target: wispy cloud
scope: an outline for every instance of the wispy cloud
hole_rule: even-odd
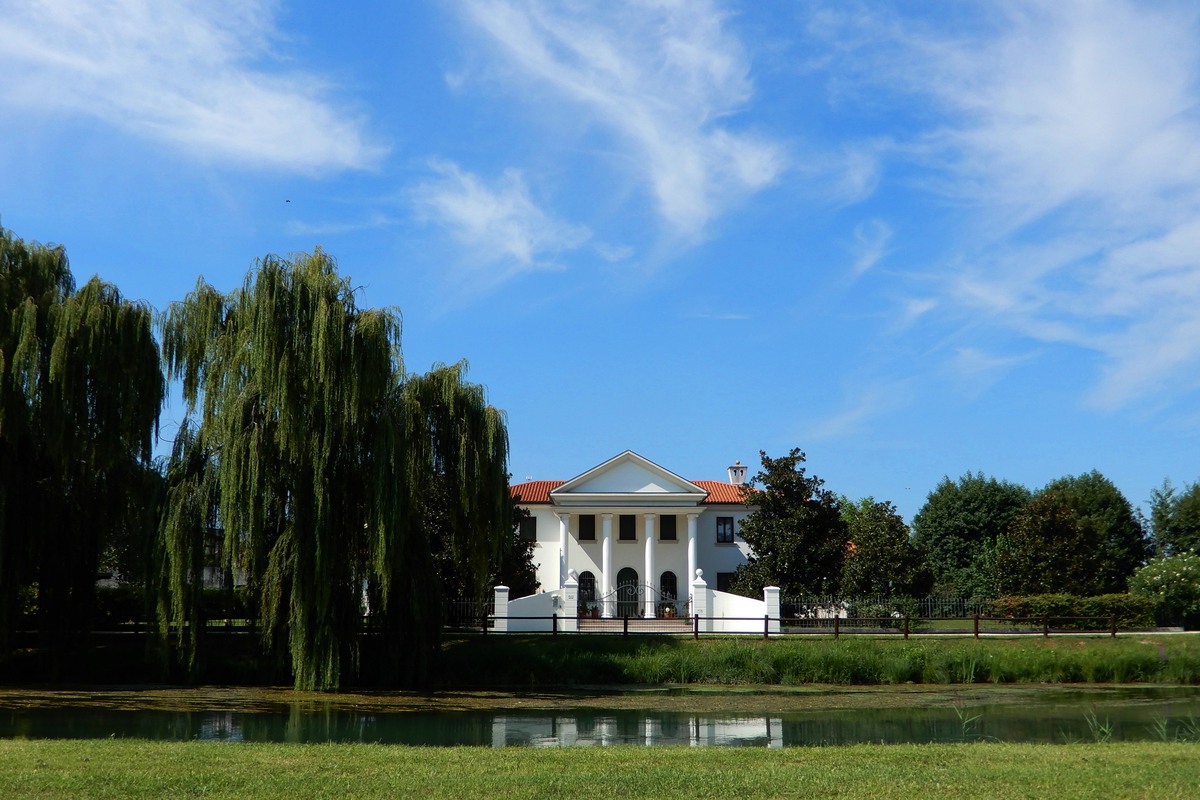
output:
[[[542,210],[531,198],[523,176],[518,170],[506,170],[496,181],[490,182],[449,162],[436,161],[431,166],[435,175],[414,189],[413,198],[418,215],[422,220],[442,227],[467,250],[475,267],[475,277],[490,287],[524,272],[557,266],[554,259],[563,253],[580,248],[590,240],[591,234],[587,227],[557,220]]]
[[[397,224],[397,220],[380,213],[371,213],[365,219],[343,222],[309,223],[298,221],[288,222],[287,228],[288,234],[300,236],[316,236],[339,235],[383,228]]]
[[[689,318],[698,319],[720,321],[744,321],[752,318],[749,314],[732,312],[694,312],[687,315]]]
[[[881,219],[872,219],[861,223],[855,227],[854,232],[857,254],[851,269],[854,276],[860,276],[869,270],[882,258],[886,255],[888,243],[893,233],[891,227]]]
[[[892,17],[854,17],[854,73],[869,84],[881,81],[932,103],[942,122],[907,141],[911,155],[929,172],[929,186],[959,203],[966,221],[958,252],[946,253],[942,301],[934,310],[969,321],[969,336],[985,336],[987,328],[1015,331],[1036,341],[1071,345],[1099,352],[1102,368],[1089,400],[1112,409],[1164,392],[1177,397],[1196,390],[1198,382],[1182,378],[1200,368],[1200,150],[1200,9],[1193,5],[1077,1],[1056,3],[1010,2],[992,6],[952,31]],[[877,60],[866,58],[870,41],[877,47]]]
[[[826,441],[855,436],[861,433],[876,418],[895,409],[906,401],[909,390],[904,380],[888,383],[877,383],[856,389],[839,410],[824,418],[809,423],[803,431],[804,440]]]
[[[787,160],[781,145],[767,137],[735,129],[729,118],[751,101],[753,90],[747,57],[739,42],[724,29],[725,16],[705,0],[666,0],[652,4],[600,3],[589,5],[501,0],[462,0],[465,16],[497,47],[505,76],[580,111],[615,135],[626,151],[626,163],[647,186],[660,215],[675,236],[698,237],[713,219],[740,200],[777,181]]]
[[[80,114],[206,160],[225,161],[306,173],[373,166],[385,150],[367,139],[361,119],[327,99],[331,87],[318,76],[285,70],[273,49],[279,35],[274,26],[274,3],[267,0],[200,0],[177,2],[146,0],[56,0],[52,2],[0,2],[0,87],[0,113],[7,115],[38,114]]]

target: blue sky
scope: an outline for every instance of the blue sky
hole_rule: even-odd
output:
[[[628,447],[690,479],[722,479],[726,464],[799,447],[834,492],[892,500],[909,519],[940,479],[974,469],[1035,488],[1063,475],[1100,469],[1138,506],[1166,476],[1178,484],[1197,480],[1200,430],[1200,7],[1190,2],[893,3],[533,2],[494,0],[329,3],[240,0],[0,0],[0,223],[25,239],[66,245],[79,281],[96,273],[160,310],[204,279],[225,290],[236,288],[258,256],[325,248],[370,305],[400,308],[407,369],[464,359],[509,420],[514,478],[569,478]],[[182,411],[176,401],[163,415],[168,438]]]

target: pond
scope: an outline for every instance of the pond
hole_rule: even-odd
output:
[[[1049,689],[1032,695],[1034,700],[987,702],[986,694],[929,705],[929,701],[893,704],[888,707],[820,707],[820,697],[810,697],[804,708],[753,712],[587,707],[388,710],[386,706],[359,708],[343,703],[248,704],[242,709],[224,703],[212,708],[124,708],[75,700],[31,703],[0,695],[0,738],[124,738],[242,742],[362,742],[429,746],[552,747],[626,745],[790,747],[852,744],[981,741],[1063,743],[1108,740],[1144,741],[1175,740],[1200,741],[1200,691],[1186,687],[1115,687],[1102,690]],[[721,706],[719,694],[712,705]]]

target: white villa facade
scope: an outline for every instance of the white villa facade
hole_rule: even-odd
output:
[[[555,592],[577,582],[580,611],[606,618],[688,616],[690,592],[698,570],[717,590],[725,590],[736,568],[747,561],[751,549],[739,536],[741,520],[755,509],[741,498],[747,468],[738,463],[728,468],[729,481],[689,481],[628,450],[566,481],[538,480],[511,486],[512,494],[531,515],[522,526],[522,534],[535,541],[534,559],[542,591]]]

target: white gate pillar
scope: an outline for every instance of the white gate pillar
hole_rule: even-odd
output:
[[[568,574],[561,593],[562,601],[559,617],[559,630],[566,633],[577,633],[579,628],[578,617],[578,576],[574,570],[570,570]]]
[[[510,588],[506,586],[500,585],[494,588],[493,632],[503,633],[508,631],[508,607]]]
[[[707,584],[702,578],[703,570],[698,568],[691,583],[693,608],[692,612],[694,616],[700,617],[699,624],[699,631],[711,632],[713,624],[710,618],[710,596]]]
[[[769,619],[767,631],[770,633],[780,633],[781,603],[781,588],[773,586],[768,586],[763,589],[767,615]]]

